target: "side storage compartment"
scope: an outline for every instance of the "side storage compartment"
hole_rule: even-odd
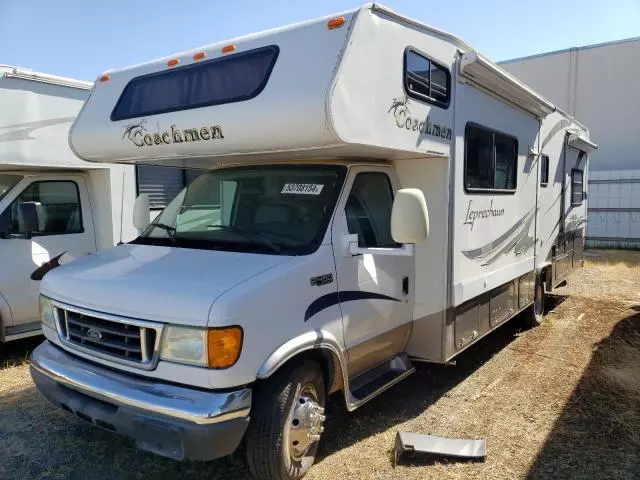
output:
[[[518,283],[518,310],[524,309],[534,301],[535,285],[535,276],[534,272],[529,272],[531,273],[526,274],[519,278]]]
[[[491,293],[490,306],[490,315],[489,322],[490,328],[494,328],[513,316],[517,309],[518,300],[517,295],[517,282],[508,282],[510,283],[497,288]]]
[[[554,287],[560,283],[571,273],[576,269],[582,267],[584,258],[584,237],[581,230],[569,232],[562,237],[558,237],[558,244],[552,248],[553,276],[553,283]]]
[[[471,345],[513,317],[533,303],[535,287],[535,275],[532,271],[475,298],[449,311],[447,318],[444,339],[445,361],[450,360]]]

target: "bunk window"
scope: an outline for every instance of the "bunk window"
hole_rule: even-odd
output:
[[[516,138],[473,124],[467,124],[465,132],[465,162],[464,177],[465,189],[470,192],[482,192],[511,193],[515,192],[517,184],[517,172],[518,144]]]
[[[582,205],[584,195],[583,180],[583,170],[577,169],[572,169],[571,178],[571,202],[572,206]]]
[[[542,155],[540,162],[540,186],[545,187],[548,185],[549,177],[549,157],[546,155]]]
[[[111,115],[113,121],[229,103],[245,101],[255,97],[265,88],[279,52],[278,46],[269,46],[185,66],[141,76],[133,79],[125,87]]]
[[[424,56],[417,53],[411,49],[405,50],[404,67],[404,82],[405,90],[408,96],[419,100],[439,106],[443,108],[448,108],[450,101],[450,86],[451,82],[449,70]]]

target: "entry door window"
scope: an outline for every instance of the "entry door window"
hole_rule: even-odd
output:
[[[35,236],[58,235],[80,233],[84,232],[81,213],[81,206],[78,187],[76,183],[71,181],[43,181],[30,184],[13,202],[0,219],[0,226],[4,226],[9,234],[29,234]]]
[[[579,169],[572,169],[571,178],[571,202],[573,206],[581,205],[583,201],[584,192],[583,181],[583,171]]]
[[[380,248],[401,247],[393,239],[391,235],[390,221],[393,202],[393,192],[389,178],[384,172],[367,172],[357,174],[345,207],[345,212],[349,234],[357,234],[359,247],[366,248],[376,247]]]

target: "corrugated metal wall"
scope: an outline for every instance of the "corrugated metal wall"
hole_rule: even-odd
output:
[[[589,173],[588,190],[588,233],[587,244],[592,247],[607,248],[640,248],[640,170],[624,170],[620,171],[594,171]]]
[[[155,166],[139,165],[137,168],[137,178],[138,194],[146,193],[149,194],[151,209],[155,210],[164,208],[184,187],[199,175],[202,171],[196,170],[181,169],[172,167],[161,167]]]

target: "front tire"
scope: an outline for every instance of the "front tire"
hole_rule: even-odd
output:
[[[249,468],[254,478],[269,480],[293,480],[302,478],[313,464],[321,433],[324,429],[325,385],[322,370],[316,362],[304,361],[284,368],[265,381],[257,384],[251,420],[247,434],[247,459]]]

